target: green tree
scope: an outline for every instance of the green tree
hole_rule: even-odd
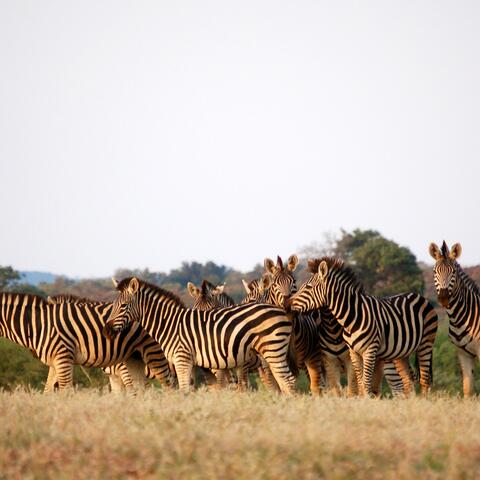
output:
[[[335,247],[335,255],[342,258],[353,267],[368,292],[378,296],[385,296],[410,291],[423,293],[425,287],[422,272],[413,254],[408,248],[399,246],[396,242],[384,238],[378,231],[357,229],[352,232],[342,230],[342,234]]]
[[[15,270],[10,266],[0,266],[0,290],[5,290],[6,288],[11,286],[20,280],[21,276],[19,272]]]

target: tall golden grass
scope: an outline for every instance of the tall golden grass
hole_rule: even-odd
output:
[[[338,398],[326,396],[319,398],[304,395],[288,398],[262,391],[246,393],[200,390],[189,395],[151,390],[133,400],[121,394],[103,394],[99,391],[85,390],[64,394],[44,394],[19,390],[12,393],[0,392],[0,478],[159,478],[174,479],[259,478],[263,479],[310,478],[478,478],[480,474],[480,406],[477,399],[468,400],[440,395],[427,399],[385,400]]]

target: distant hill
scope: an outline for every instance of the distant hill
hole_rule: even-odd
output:
[[[21,282],[36,286],[40,283],[53,283],[57,275],[53,274],[49,272],[27,271],[21,271],[20,274],[22,275]]]

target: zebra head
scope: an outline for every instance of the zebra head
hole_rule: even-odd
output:
[[[439,303],[444,307],[447,308],[458,283],[458,264],[456,260],[460,257],[462,251],[461,246],[459,243],[454,244],[450,251],[449,248],[444,240],[441,249],[434,243],[431,243],[429,247],[429,252],[436,262],[433,268],[434,278],[434,283]]]
[[[200,288],[196,287],[193,283],[189,282],[187,285],[187,289],[189,293],[194,299],[193,309],[200,310],[207,310],[220,307],[226,307],[234,304],[230,297],[224,293],[225,284],[216,286],[206,280],[203,280]]]
[[[271,275],[265,274],[259,279],[248,282],[242,278],[242,283],[246,292],[246,296],[242,302],[243,304],[253,302],[264,303],[268,302],[269,291],[272,281]]]
[[[308,260],[308,269],[311,274],[310,278],[301,286],[299,290],[288,299],[287,306],[290,310],[301,312],[305,312],[318,309],[322,307],[326,306],[326,281],[329,271],[329,266],[325,260]]]
[[[277,255],[277,261],[276,266],[271,259],[267,258],[264,261],[265,273],[270,275],[272,278],[269,295],[269,303],[282,307],[285,306],[287,299],[297,290],[295,278],[293,274],[298,265],[298,257],[295,255],[291,255],[288,260],[286,266],[284,266],[281,257]]]
[[[103,330],[104,334],[108,337],[112,337],[124,330],[134,321],[139,321],[140,317],[140,308],[139,304],[140,290],[140,283],[136,277],[132,277],[125,279],[118,283],[114,280],[114,284],[119,293],[117,298],[113,303],[112,310]]]

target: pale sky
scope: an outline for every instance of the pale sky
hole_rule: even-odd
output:
[[[310,1],[174,1],[0,1],[0,201],[3,223],[0,239],[0,264],[23,270],[43,270],[75,276],[107,276],[120,267],[168,271],[186,261],[212,261],[246,271],[267,256],[287,256],[331,231],[373,228],[411,250],[421,260],[428,261],[429,242],[462,242],[464,265],[480,264],[480,3],[475,1],[331,2]]]

